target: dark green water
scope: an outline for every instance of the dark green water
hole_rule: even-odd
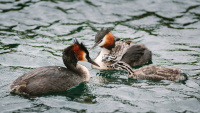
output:
[[[76,112],[154,112],[163,113],[192,112],[196,113],[200,112],[200,0],[105,0],[28,0],[0,0],[0,112],[7,112]],[[96,70],[91,68],[90,64],[86,62],[79,62],[88,68],[91,74],[91,78],[89,82],[80,84],[79,86],[65,92],[52,95],[46,95],[31,99],[16,95],[9,94],[9,84],[18,77],[32,69],[37,67],[55,65],[64,66],[61,57],[62,49],[73,43],[74,37],[84,43],[88,48],[92,47],[95,34],[102,27],[108,27],[113,28],[112,33],[117,37],[124,39],[129,39],[136,42],[145,44],[153,53],[153,64],[163,66],[180,68],[189,74],[189,79],[185,84],[168,81],[153,82],[146,80],[135,80],[127,79],[127,74],[119,71],[113,72]],[[101,48],[96,48],[90,51],[92,58],[95,58]]]

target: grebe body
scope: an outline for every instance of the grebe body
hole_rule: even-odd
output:
[[[82,82],[89,81],[90,75],[88,69],[84,66],[81,65],[76,62],[81,61],[87,61],[97,66],[99,65],[92,61],[90,57],[89,58],[89,53],[85,46],[81,43],[79,43],[76,39],[74,43],[74,44],[64,49],[62,58],[64,63],[66,67],[54,66],[49,66],[37,68],[32,70],[16,79],[10,86],[10,92],[13,93],[27,95],[36,95],[56,92],[65,91],[77,85]]]
[[[101,47],[102,49],[98,56],[96,57],[94,61],[98,63],[100,67],[98,67],[94,65],[92,65],[93,68],[102,69],[113,69],[106,66],[111,65],[113,62],[109,60],[109,57],[115,57],[115,61],[123,61],[130,65],[131,66],[136,66],[144,64],[150,61],[152,56],[152,54],[151,52],[145,45],[141,44],[135,44],[134,42],[130,41],[126,41],[119,39],[115,39],[110,30],[106,29],[102,29],[96,34],[95,39],[95,43],[93,47],[92,48],[96,47],[97,45]],[[107,60],[103,62],[102,61],[102,60]]]
[[[183,71],[182,70],[177,68],[167,67],[161,67],[154,65],[150,65],[142,67],[138,69],[133,70],[131,66],[130,68],[130,65],[122,61],[118,61],[110,65],[107,66],[110,68],[112,68],[118,70],[123,70],[127,72],[128,72],[128,74],[129,78],[136,79],[140,79],[157,80],[162,80],[179,81],[184,81],[188,79],[186,74],[181,72]]]

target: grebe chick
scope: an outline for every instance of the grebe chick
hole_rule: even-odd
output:
[[[66,67],[54,66],[50,66],[37,68],[32,70],[16,79],[10,86],[10,92],[13,93],[27,95],[27,96],[31,95],[35,95],[65,91],[73,87],[84,81],[89,81],[90,77],[89,71],[86,67],[81,65],[76,62],[81,61],[87,61],[92,64],[98,66],[95,62],[90,59],[89,53],[85,46],[81,43],[79,43],[76,39],[73,44],[70,46],[64,49],[62,58],[64,63]]]
[[[96,57],[94,61],[98,64],[99,64],[100,67],[94,66],[96,65],[92,65],[93,68],[102,69],[113,69],[111,68],[106,67],[114,62],[109,61],[105,62],[102,62],[102,58],[105,59],[111,56],[113,57],[114,56],[116,61],[123,61],[130,65],[131,66],[135,66],[144,64],[150,61],[151,61],[152,55],[151,51],[144,45],[142,44],[135,44],[134,42],[130,41],[126,41],[119,39],[115,39],[112,33],[107,29],[103,29],[103,28],[96,34],[95,39],[95,43],[93,47],[92,48],[96,47],[98,44],[102,49],[98,56]]]
[[[181,69],[166,67],[159,67],[154,65],[150,65],[142,67],[138,69],[133,70],[128,64],[122,61],[118,61],[108,66],[110,68],[112,68],[118,70],[124,70],[129,73],[128,74],[129,78],[137,79],[141,79],[156,80],[163,80],[180,81],[184,81],[188,79],[186,74],[184,73],[182,73]]]

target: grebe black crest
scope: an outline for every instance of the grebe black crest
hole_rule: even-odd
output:
[[[73,44],[63,50],[63,61],[66,67],[56,66],[49,66],[37,68],[32,70],[16,79],[10,86],[10,92],[13,93],[27,95],[36,95],[56,92],[65,91],[77,85],[82,82],[89,81],[90,76],[89,72],[87,68],[77,63],[79,61],[87,61],[92,64],[98,66],[95,62],[90,59],[89,53],[86,47],[81,43],[79,43],[76,39]]]
[[[116,59],[114,60],[119,61],[123,61],[130,65],[131,66],[136,66],[144,64],[151,61],[152,55],[151,51],[144,45],[142,44],[135,44],[135,43],[131,41],[127,41],[120,39],[115,39],[113,35],[110,31],[109,29],[103,29],[103,28],[96,34],[95,39],[95,43],[93,47],[92,48],[96,47],[97,45],[101,47],[102,49],[98,56],[96,57],[94,61],[98,63],[100,67],[98,67],[94,65],[92,65],[93,68],[102,69],[113,69],[111,68],[106,67],[114,62],[103,62],[102,63],[103,57],[105,61],[105,58],[112,56],[115,56]]]

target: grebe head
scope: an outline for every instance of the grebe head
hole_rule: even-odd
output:
[[[75,66],[76,66],[77,62],[80,61],[86,61],[90,63],[99,67],[99,65],[92,60],[89,55],[89,53],[87,49],[83,43],[79,43],[76,39],[74,42],[75,43],[65,49],[63,52],[63,60],[66,66],[68,65],[66,64],[70,62],[71,63]]]
[[[117,61],[119,62],[116,62],[112,64],[107,66],[107,67],[112,68],[118,70],[125,70],[123,69],[128,70],[126,68],[129,66],[126,66],[126,63],[121,61]]]
[[[129,75],[134,74],[134,72],[130,65],[122,61],[118,61],[112,64],[107,66],[107,67],[112,68],[118,70],[123,70],[127,72],[128,72]]]
[[[109,49],[109,50],[113,48],[115,45],[115,40],[113,35],[110,31],[109,29],[103,29],[103,28],[99,31],[98,32],[95,37],[95,43],[93,47],[92,48],[92,49],[98,45],[103,48]]]

